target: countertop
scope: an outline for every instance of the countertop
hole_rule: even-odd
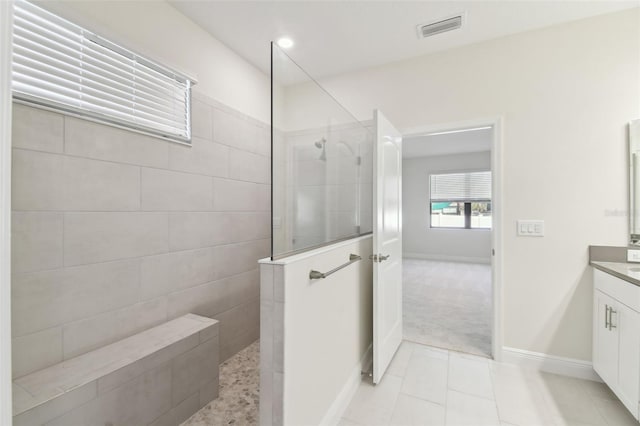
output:
[[[595,268],[610,274],[637,286],[640,286],[640,263],[613,262],[591,261],[590,264]]]

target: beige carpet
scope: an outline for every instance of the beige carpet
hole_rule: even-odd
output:
[[[491,324],[492,310],[491,265],[410,259],[403,259],[403,315],[404,339],[424,344],[467,353],[491,357]]]

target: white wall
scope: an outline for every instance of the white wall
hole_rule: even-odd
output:
[[[260,425],[267,426],[272,424],[301,425],[334,424],[332,420],[338,420],[361,380],[362,362],[367,356],[372,340],[372,267],[368,258],[372,253],[372,236],[366,236],[331,245],[277,261],[261,260],[261,358]],[[326,272],[347,262],[351,253],[362,256],[362,260],[347,267],[324,279],[309,280],[309,270]]]
[[[627,241],[627,217],[609,212],[627,210],[627,158],[626,123],[640,115],[640,8],[506,37],[474,45],[323,80],[321,84],[360,119],[371,118],[371,110],[378,106],[399,129],[503,116],[503,163],[504,201],[503,234],[504,342],[506,346],[584,360],[591,359],[591,316],[592,290],[587,248],[589,244],[624,245]],[[546,221],[545,238],[516,237],[516,219],[542,219]],[[308,89],[287,88],[287,97],[304,96]]]
[[[491,169],[491,152],[486,152],[410,158],[403,159],[403,256],[407,257],[488,263],[490,262],[491,241],[491,231],[484,229],[459,229],[431,228],[429,214],[429,175],[435,173],[459,172],[464,171],[482,171]]]
[[[285,266],[285,325],[284,370],[285,424],[319,424],[354,371],[360,370],[360,363],[372,341],[372,269],[368,259],[372,252],[372,241],[369,236],[348,244],[340,245],[315,256]],[[359,254],[363,260],[342,270],[323,280],[308,281],[309,269],[328,271],[348,261],[350,253]]]
[[[83,1],[50,0],[38,2],[43,7],[130,49],[194,77],[199,81],[194,90],[210,97],[228,106],[266,123],[270,122],[270,92],[269,77],[234,52],[183,15],[165,1],[107,1],[103,0]]]

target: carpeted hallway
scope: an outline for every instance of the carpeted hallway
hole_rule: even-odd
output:
[[[403,313],[404,339],[424,344],[467,353],[491,357],[491,323],[492,311],[491,266],[487,264],[478,264],[412,259],[403,259]]]

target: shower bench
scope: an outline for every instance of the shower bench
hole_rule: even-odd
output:
[[[187,314],[127,338],[36,372],[18,378],[13,381],[13,426],[58,425],[64,426],[95,425],[107,426],[126,425],[178,425],[202,407],[218,396],[218,321],[193,314]]]

